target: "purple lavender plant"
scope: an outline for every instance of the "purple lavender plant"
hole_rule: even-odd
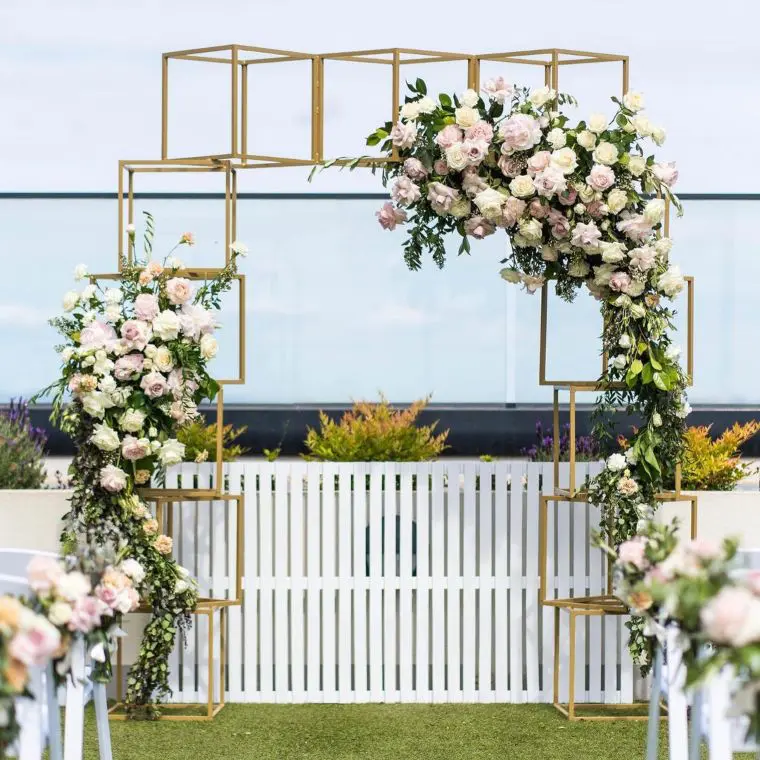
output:
[[[553,436],[551,431],[545,433],[541,420],[536,422],[536,443],[529,447],[521,449],[521,454],[528,457],[530,461],[543,462],[553,460]],[[594,436],[576,436],[576,461],[591,461],[601,458],[600,448]],[[569,461],[570,439],[570,428],[569,423],[561,426],[559,444],[561,461]]]
[[[0,489],[35,489],[41,487],[45,479],[44,460],[47,437],[44,430],[32,425],[29,413],[28,404],[20,398],[16,400],[12,399],[8,407],[0,412]]]

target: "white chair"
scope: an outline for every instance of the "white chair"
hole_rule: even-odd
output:
[[[108,714],[106,684],[91,681],[89,677],[93,667],[88,653],[84,651],[84,641],[79,637],[72,646],[71,657],[71,672],[67,681],[65,703],[65,727],[63,749],[63,760],[81,760],[83,753],[84,708],[91,696],[94,701],[100,760],[113,760]],[[53,553],[14,549],[0,549],[0,572],[20,576],[26,588],[25,595],[30,593],[26,579],[26,572],[30,561],[37,556],[59,557]],[[52,666],[45,681],[49,706],[55,698],[55,708],[49,707],[47,724],[50,737],[50,760],[61,760],[59,712]],[[59,747],[58,754],[54,754],[54,746]]]
[[[14,701],[18,722],[21,728],[16,748],[12,749],[20,760],[40,760],[47,739],[50,760],[62,760],[58,702],[53,674],[52,662],[45,667],[30,667],[29,672],[29,686],[30,698],[19,698]],[[24,578],[7,575],[0,575],[0,595],[29,596],[31,592],[28,581]]]

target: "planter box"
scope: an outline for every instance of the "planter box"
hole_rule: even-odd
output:
[[[73,492],[69,490],[0,490],[0,548],[27,549],[57,553],[60,549],[60,537],[63,527],[62,518],[69,510],[69,502]]]
[[[756,549],[760,550],[760,492],[745,492],[701,491],[688,493],[698,496],[697,536],[719,541],[727,537],[735,537],[739,539],[741,548],[751,550]],[[670,522],[675,516],[679,519],[682,530],[688,530],[690,514],[690,504],[686,502],[669,502],[660,505],[656,513],[658,520]]]

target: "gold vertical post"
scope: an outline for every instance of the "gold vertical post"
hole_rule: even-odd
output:
[[[161,143],[161,155],[162,159],[168,158],[168,78],[169,56],[164,53],[162,61],[162,120]]]
[[[570,427],[569,435],[570,441],[569,459],[570,481],[570,495],[574,496],[576,492],[575,465],[576,463],[576,442],[575,438],[576,434],[576,393],[575,388],[571,386],[569,390],[569,411],[570,419],[569,423]]]
[[[623,58],[622,65],[622,94],[624,95],[628,92],[629,88],[629,60],[627,56]]]
[[[693,540],[698,536],[698,504],[696,496],[692,496],[691,499],[690,517],[691,521],[690,529],[690,538]]]
[[[548,325],[547,321],[548,311],[548,287],[545,283],[541,289],[540,316],[540,333],[539,356],[539,383],[544,384],[546,377],[546,367],[547,337]]]
[[[553,701],[555,705],[559,704],[559,679],[560,657],[560,609],[558,606],[554,608],[554,657],[553,680]]]
[[[548,496],[541,495],[540,500],[539,523],[539,570],[540,574],[539,579],[539,603],[542,604],[546,598],[546,589],[547,583],[546,579],[547,571],[547,524]]]
[[[230,231],[230,244],[236,240],[237,240],[237,172],[233,167],[231,170],[231,177],[232,183],[231,188],[230,211],[229,217]]]
[[[242,163],[247,165],[247,136],[248,126],[247,122],[248,110],[248,64],[244,61],[241,65],[241,141]]]
[[[559,486],[559,462],[560,450],[559,441],[560,437],[559,432],[559,389],[555,387],[553,390],[553,459],[554,483],[555,491]]]
[[[120,159],[118,169],[118,188],[117,192],[118,212],[118,266],[117,271],[121,272],[123,268],[124,250],[124,230],[123,207],[123,197],[124,193],[123,186],[123,172],[124,170],[123,163]]]
[[[547,64],[544,67],[544,78],[545,86],[551,87],[552,78],[551,77],[551,65]]]
[[[214,638],[214,608],[209,605],[208,622],[208,664],[207,685],[208,695],[207,713],[208,719],[213,719],[214,703]]]
[[[689,383],[693,386],[694,380],[694,286],[694,277],[687,277],[687,284],[687,371],[689,378]]]
[[[225,688],[226,682],[225,673],[227,620],[228,608],[223,606],[220,610],[220,655],[219,678],[219,701],[220,705],[224,705]]]
[[[127,187],[128,199],[127,218],[128,224],[134,225],[134,171],[130,168],[127,169],[128,180]],[[134,265],[135,259],[135,237],[130,235],[127,242],[128,248],[128,262]]]
[[[226,222],[225,227],[225,264],[230,264],[231,252],[230,247],[233,241],[231,238],[231,219],[232,215],[231,211],[232,183],[231,176],[232,172],[230,162],[226,162],[225,167],[225,218]]]
[[[223,426],[224,387],[220,385],[217,396],[217,410],[216,423],[217,427],[216,442],[216,480],[214,488],[217,493],[222,493],[224,484],[223,481]]]
[[[400,57],[398,48],[393,50],[392,71],[392,116],[391,120],[393,125],[397,123],[399,115],[400,99]],[[398,148],[394,145],[392,149],[392,160],[398,160]]]
[[[478,92],[479,88],[480,70],[480,60],[475,56],[470,56],[468,60],[468,87]]]
[[[552,50],[552,60],[551,64],[552,70],[552,88],[559,92],[559,86],[558,82],[559,78],[559,59],[557,50]]]
[[[569,645],[570,649],[569,656],[569,672],[568,695],[568,716],[571,721],[575,716],[575,688],[576,648],[576,614],[574,610],[569,611],[570,618],[569,625],[570,629],[569,634]]]
[[[315,163],[321,161],[322,155],[322,150],[321,139],[323,115],[321,102],[322,90],[322,68],[323,62],[320,56],[313,56],[311,63],[312,110],[311,117],[311,158]]]
[[[238,374],[243,384],[245,383],[246,367],[246,325],[245,314],[246,292],[246,279],[244,275],[240,275],[238,280],[240,291],[240,296],[239,303],[241,304],[239,318],[239,370]]]
[[[232,45],[231,54],[232,57],[231,62],[231,152],[234,157],[238,154],[238,100],[239,96],[238,73],[239,58],[237,45]]]

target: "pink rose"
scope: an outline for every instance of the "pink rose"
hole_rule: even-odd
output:
[[[753,570],[748,573],[744,579],[746,586],[756,595],[760,595],[760,570]]]
[[[499,126],[499,132],[503,140],[502,152],[507,156],[515,151],[522,151],[530,149],[540,142],[542,134],[539,123],[531,116],[524,114],[516,114],[511,116]]]
[[[141,294],[136,297],[134,306],[135,308],[135,316],[140,320],[151,321],[158,315],[160,310],[157,297],[152,294]]]
[[[558,199],[561,204],[568,206],[574,205],[577,197],[577,191],[572,187],[571,187],[559,194]]]
[[[448,174],[449,170],[448,165],[444,159],[439,159],[434,162],[433,170],[436,174],[440,176],[444,176]]]
[[[116,493],[121,491],[126,487],[127,477],[125,472],[115,465],[108,465],[100,469],[100,485],[106,490],[112,493]]]
[[[566,178],[562,171],[552,166],[550,166],[545,169],[537,173],[534,178],[534,186],[539,195],[550,198],[564,191],[567,186]]]
[[[425,179],[428,173],[426,168],[418,158],[411,157],[404,160],[404,170],[406,174],[410,179],[419,181]]]
[[[179,317],[182,334],[196,340],[202,335],[209,334],[213,332],[216,326],[213,312],[197,304],[183,304]]]
[[[686,547],[689,552],[704,561],[710,561],[720,558],[722,554],[721,545],[716,541],[705,538],[695,538]]]
[[[190,280],[183,278],[179,278],[175,277],[168,280],[166,284],[166,293],[171,304],[176,305],[180,305],[186,303],[191,298],[193,290]]]
[[[744,587],[724,587],[724,588],[701,609],[700,618],[708,638],[719,644],[725,644],[736,647],[741,647],[760,641],[760,600]]]
[[[549,165],[551,154],[549,151],[539,151],[529,158],[527,162],[527,168],[528,174],[533,175],[546,169]]]
[[[630,251],[630,266],[635,267],[643,271],[647,271],[655,266],[657,254],[654,248],[650,246],[643,246]]]
[[[510,227],[516,224],[523,214],[527,206],[526,202],[520,199],[510,196],[505,203],[502,212],[502,222],[505,227]]]
[[[129,587],[121,591],[118,595],[113,609],[122,614],[126,614],[133,611],[139,606],[140,598],[138,592],[133,588]]]
[[[483,120],[480,120],[465,130],[465,139],[471,141],[481,141],[489,144],[493,138],[493,128],[489,123]]]
[[[528,209],[531,216],[537,219],[543,219],[547,217],[549,213],[549,208],[547,205],[543,205],[539,199],[535,198],[530,203]]]
[[[166,378],[160,373],[155,371],[149,373],[141,379],[140,386],[149,398],[158,398],[167,393],[168,389]]]
[[[612,274],[609,281],[609,285],[610,289],[616,292],[626,292],[631,285],[632,279],[628,273],[620,271],[617,271]]]
[[[142,354],[136,353],[131,353],[116,360],[114,367],[114,377],[120,381],[127,381],[133,379],[141,373],[143,368],[144,358]]]
[[[463,133],[461,129],[455,125],[451,124],[443,128],[436,136],[434,141],[442,150],[446,150],[456,143],[461,143],[463,140]]]
[[[18,632],[11,641],[8,650],[10,656],[27,666],[42,666],[58,651],[61,639],[59,631],[49,622],[45,618],[35,620],[32,627],[26,630]]]
[[[488,187],[487,183],[481,179],[474,167],[467,167],[462,174],[462,188],[469,197],[473,197],[480,192]]]
[[[556,209],[551,208],[548,215],[548,220],[551,227],[553,237],[560,239],[566,237],[570,230],[570,223],[566,216]]]
[[[379,222],[383,229],[394,230],[397,224],[403,224],[407,219],[407,215],[405,211],[401,209],[396,209],[390,202],[386,202],[380,210],[375,214]]]
[[[490,222],[481,216],[475,216],[465,221],[464,226],[465,232],[469,235],[477,239],[481,239],[495,232],[495,226]]]
[[[521,174],[525,163],[516,157],[502,155],[499,159],[498,163],[498,167],[503,174],[508,177],[513,178]]]
[[[147,456],[150,452],[150,443],[148,439],[139,439],[132,435],[128,435],[123,438],[122,443],[121,452],[125,459],[132,461],[137,461]]]
[[[615,184],[615,175],[613,170],[608,166],[599,164],[595,164],[586,178],[586,181],[594,190],[601,191],[607,190]]]
[[[436,213],[444,213],[449,211],[453,203],[459,196],[459,192],[438,182],[434,182],[429,185],[428,190],[428,199]]]
[[[652,226],[643,215],[626,213],[626,216],[619,221],[616,226],[618,231],[622,232],[629,238],[637,242],[641,242],[648,238],[652,232]]]
[[[390,138],[394,146],[404,149],[408,149],[415,143],[416,137],[416,128],[413,122],[406,123],[399,121],[393,127],[390,133]]]
[[[131,319],[124,322],[121,328],[121,334],[125,346],[130,349],[136,349],[140,351],[145,348],[151,336],[151,332],[150,327],[147,323],[140,320]]]
[[[620,562],[626,564],[630,564],[642,571],[648,563],[645,556],[645,552],[647,544],[647,540],[641,536],[636,536],[622,543],[621,543],[618,549],[618,557]]]
[[[78,598],[74,605],[71,619],[68,623],[68,627],[72,632],[76,631],[84,633],[89,633],[100,624],[103,606],[99,599],[94,596],[85,596]]]
[[[99,585],[95,590],[96,597],[110,608],[114,610],[118,599],[118,594],[117,590],[111,587]]]
[[[476,166],[482,162],[488,154],[489,144],[482,140],[471,140],[467,139],[462,145],[462,148],[470,166]]]
[[[151,261],[146,264],[145,271],[153,278],[159,276],[163,273],[164,269],[163,265],[159,262],[155,261]]]
[[[600,219],[603,215],[603,202],[599,200],[594,200],[587,204],[586,205],[586,213],[590,216],[595,219]]]
[[[80,337],[80,341],[82,348],[92,349],[105,348],[110,348],[117,339],[116,332],[112,326],[99,321],[95,321],[81,331]]]
[[[56,558],[41,556],[36,556],[30,562],[27,568],[27,575],[30,586],[35,593],[39,595],[45,595],[56,585],[58,581],[64,574],[64,570]]]
[[[652,166],[652,172],[662,183],[671,188],[677,181],[679,174],[674,161],[666,164],[661,163],[657,163]]]
[[[601,232],[596,226],[594,222],[586,223],[577,223],[573,229],[571,241],[573,245],[580,247],[588,247],[595,246],[601,237]]]
[[[419,187],[406,176],[399,176],[391,189],[391,196],[394,201],[402,206],[407,206],[412,204],[419,200],[421,196]]]
[[[490,99],[502,104],[507,100],[511,98],[514,92],[513,86],[505,81],[502,76],[487,80],[482,89],[486,92]]]

